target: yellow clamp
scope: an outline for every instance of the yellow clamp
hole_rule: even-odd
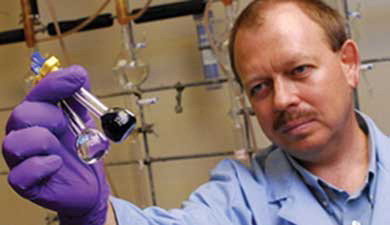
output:
[[[48,74],[51,72],[59,70],[60,66],[60,62],[55,56],[51,56],[51,57],[47,59],[41,68],[39,72],[39,75],[36,75],[29,78],[30,79],[31,79],[34,86]]]

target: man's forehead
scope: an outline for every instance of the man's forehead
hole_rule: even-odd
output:
[[[276,51],[282,50],[289,51],[295,51],[299,54],[303,54],[306,47],[321,45],[328,45],[325,33],[321,27],[307,16],[302,11],[296,4],[291,3],[275,4],[275,7],[266,11],[267,12],[263,17],[264,19],[260,26],[244,26],[239,29],[236,35],[235,45],[236,53],[240,54],[240,48],[236,49],[238,41],[241,48],[247,44],[252,45],[248,42],[253,42],[266,48],[270,48]],[[246,51],[248,49],[243,48],[242,51]]]
[[[320,32],[323,34],[325,34],[321,26],[314,21],[301,9],[297,3],[289,2],[284,2],[282,3],[277,3],[273,5],[268,7],[259,18],[262,18],[261,23],[257,23],[261,26],[253,26],[252,29],[258,30],[262,30],[267,33],[271,31],[275,31],[281,33],[290,34],[298,32],[296,31],[309,32]]]

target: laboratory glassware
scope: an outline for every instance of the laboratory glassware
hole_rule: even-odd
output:
[[[72,131],[76,138],[75,143],[76,150],[79,157],[82,161],[88,164],[92,164],[95,163],[104,156],[107,152],[109,148],[109,141],[100,131],[93,128],[88,128],[84,123],[68,104],[65,100],[61,100],[59,105],[67,116],[69,120],[69,124]],[[57,70],[53,67],[51,67],[46,64],[48,62],[38,53],[34,53],[32,57],[31,69],[38,77],[39,75],[43,76],[52,71]]]
[[[131,21],[130,23],[121,25],[122,43],[120,52],[117,57],[115,64],[112,69],[116,78],[121,86],[125,90],[136,90],[147,78],[149,74],[149,65],[140,57],[139,50],[144,47],[144,44],[135,42],[134,37]]]
[[[127,138],[129,134],[133,131],[136,125],[136,119],[133,113],[132,113],[126,109],[120,108],[119,107],[109,108],[93,95],[82,87],[72,97],[94,115],[100,119],[103,130],[106,136],[111,140],[115,142],[120,142]],[[46,73],[60,69],[60,62],[56,57],[52,56],[47,59],[43,58],[39,51],[33,54],[36,63],[32,67],[32,69],[37,75],[36,81],[38,81],[48,74]]]
[[[85,125],[82,121],[78,116],[67,103],[66,101],[62,101],[60,104],[62,108],[67,116],[69,120],[71,129],[76,137],[75,145],[79,158],[88,164],[92,164],[97,162],[100,159],[108,152],[109,148],[109,141],[106,136],[96,129],[87,127]]]
[[[210,18],[209,10],[211,12],[210,4],[212,0],[209,1],[206,12],[207,20],[209,24],[206,28],[208,28],[209,39],[212,44],[213,49],[218,59],[221,69],[225,74],[228,79],[228,84],[230,104],[230,110],[229,114],[231,118],[232,126],[232,130],[234,138],[234,151],[243,155],[248,152],[250,146],[245,123],[246,113],[246,107],[245,96],[241,86],[236,79],[231,68],[228,51],[229,37],[235,21],[239,6],[239,0],[222,0],[224,7],[224,20]],[[222,32],[211,32],[209,27],[218,27],[222,26],[224,28]]]

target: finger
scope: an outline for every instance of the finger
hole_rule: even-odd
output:
[[[32,90],[26,97],[27,100],[32,101],[46,101],[52,103],[56,103],[61,100],[70,96],[71,96],[77,91],[84,85],[88,85],[88,73],[83,67],[76,65],[73,66],[56,71],[49,74],[36,85]]]
[[[7,123],[6,128],[6,134],[13,130],[17,130],[29,127],[38,126],[47,128],[57,136],[65,132],[67,125],[67,121],[61,109],[58,107],[52,104],[44,102],[33,102],[25,101],[14,109]]]
[[[40,185],[42,181],[48,179],[59,170],[62,166],[63,162],[60,156],[56,155],[52,155],[48,156],[35,156],[28,159],[23,162],[11,170],[8,177],[8,181],[9,183],[17,193],[26,198],[31,199],[35,198],[40,192],[41,187]]]
[[[62,146],[58,140],[50,131],[45,128],[39,127],[31,127],[12,132],[8,134],[5,138],[3,142],[3,152],[4,158],[7,164],[11,169],[26,159],[33,156],[40,156],[54,154],[61,154]]]
[[[83,121],[87,121],[91,118],[86,109],[79,103],[69,96],[71,96],[82,87],[88,90],[90,89],[90,84],[88,74],[86,70],[82,67],[75,64],[74,66],[51,73],[36,86],[26,98],[27,100],[36,101],[47,101],[52,103],[56,103],[60,100],[65,99],[72,108],[80,117]],[[46,88],[49,86],[50,88]]]

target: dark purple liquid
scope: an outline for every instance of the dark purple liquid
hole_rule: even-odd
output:
[[[130,133],[132,132],[135,127],[136,123],[136,119],[133,114],[126,110],[127,109],[117,108],[112,108],[107,111],[101,118],[102,127],[105,134],[108,138],[115,142],[120,142],[127,138]]]

